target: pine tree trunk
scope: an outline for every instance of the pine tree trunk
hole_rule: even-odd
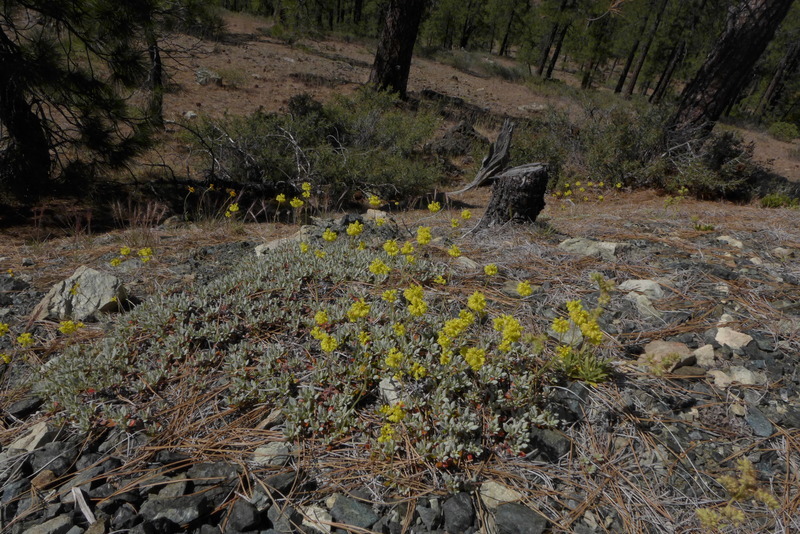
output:
[[[616,93],[620,93],[624,86],[625,81],[632,65],[641,42],[641,36],[643,35],[649,20],[649,14],[645,16],[637,34],[637,37],[631,49],[620,77],[614,91]]]
[[[662,0],[661,4],[657,12],[656,18],[651,32],[645,44],[638,62],[624,93],[626,97],[630,97],[632,94],[637,81],[647,57],[648,53],[661,22],[665,10],[669,0]]]
[[[537,70],[537,75],[542,76],[544,72],[548,62],[549,56],[550,51],[558,33],[559,29],[559,25],[557,23],[553,25],[550,36],[543,45],[541,58]]]
[[[687,43],[684,39],[674,48],[669,60],[661,76],[653,93],[650,98],[650,102],[654,104],[660,103],[666,93],[666,91],[669,86],[672,76],[677,66],[683,59],[685,55]]]
[[[522,223],[533,223],[545,206],[544,197],[549,177],[547,165],[537,163],[532,163],[509,169],[496,178],[492,186],[492,193],[481,225],[491,227],[497,225],[503,225],[511,222]]]
[[[150,98],[148,114],[148,119],[153,126],[157,128],[163,128],[164,124],[163,113],[163,97],[164,93],[163,74],[163,66],[160,54],[160,49],[156,38],[154,32],[148,32],[148,53],[150,60],[150,71],[149,75],[150,93]]]
[[[380,90],[387,90],[398,93],[403,99],[406,95],[407,86],[414,46],[425,6],[427,0],[391,0],[387,8],[384,25],[382,30],[374,63],[370,74],[369,83],[375,86]]]
[[[549,80],[552,76],[552,73],[554,69],[559,56],[566,35],[568,30],[571,25],[566,23],[561,29],[557,38],[555,49],[551,60],[547,70],[545,78]]]
[[[764,113],[774,106],[783,91],[785,79],[798,70],[798,60],[800,60],[800,41],[795,41],[790,44],[786,53],[777,67],[769,84],[758,104],[756,114],[759,118],[763,117]]]
[[[707,57],[704,63],[682,93],[677,111],[671,121],[674,141],[678,143],[707,135],[724,111],[736,97],[750,76],[754,66],[774,36],[776,30],[787,14],[793,0],[742,0],[730,10],[726,28]]]
[[[0,183],[9,184],[11,191],[22,199],[32,200],[45,193],[51,169],[50,141],[43,124],[43,120],[35,111],[26,94],[27,88],[20,85],[15,73],[19,73],[25,63],[20,50],[0,31],[0,122],[5,130],[5,135],[10,141],[4,150],[0,151],[0,174],[6,174],[0,179]]]

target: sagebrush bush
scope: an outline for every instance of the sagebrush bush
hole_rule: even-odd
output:
[[[767,131],[774,138],[780,141],[789,142],[799,137],[800,137],[800,131],[796,125],[792,123],[782,122],[775,122],[770,125]]]
[[[438,122],[433,115],[423,112],[414,113],[404,109],[394,96],[365,89],[349,97],[338,97],[327,106],[315,101],[307,95],[298,95],[289,100],[288,114],[257,112],[247,117],[231,116],[221,120],[202,119],[197,127],[187,125],[188,138],[205,155],[209,180],[223,180],[227,182],[272,184],[275,192],[297,193],[301,182],[311,182],[317,190],[324,190],[325,208],[350,199],[356,191],[376,192],[385,198],[405,198],[434,188],[444,176],[437,162],[423,153],[422,148],[425,142],[431,139]]]

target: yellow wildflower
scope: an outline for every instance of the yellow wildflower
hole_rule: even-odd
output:
[[[561,318],[557,318],[553,320],[552,327],[553,331],[560,334],[564,334],[569,330],[570,326],[569,321],[565,319]]]
[[[286,198],[285,194],[281,193],[276,196],[276,201],[280,204],[284,203],[286,202]]]
[[[65,321],[61,321],[58,329],[62,334],[68,335],[73,333],[80,329],[85,327],[85,324],[81,322],[75,322],[71,320],[67,320]]]
[[[406,328],[404,324],[400,323],[396,323],[392,325],[392,328],[394,332],[398,337],[402,337],[406,335]]]
[[[471,211],[468,209],[464,209],[461,213],[461,218],[465,220],[467,220],[471,219],[472,215]]]
[[[457,218],[452,218],[451,221],[451,228],[458,228],[460,225],[460,220]]]
[[[120,254],[124,256],[127,256],[131,254],[131,248],[127,246],[123,246],[120,250]]]
[[[117,258],[113,258],[110,262],[110,265],[113,267],[117,267],[122,264],[122,259],[118,257]]]
[[[400,250],[401,253],[406,255],[411,254],[415,251],[415,249],[412,243],[408,241],[406,241]]]
[[[302,196],[305,198],[310,198],[311,194],[311,184],[308,182],[303,182],[302,186]]]
[[[420,226],[417,230],[417,243],[420,245],[425,245],[431,242],[432,236],[430,227]]]
[[[409,313],[414,316],[420,316],[424,315],[427,311],[428,307],[426,302],[422,299],[418,299],[413,301],[409,304],[408,309]]]
[[[188,186],[187,188],[189,192],[189,193],[193,193],[195,192],[195,188],[192,186]]]
[[[359,221],[355,221],[349,225],[346,230],[347,234],[354,237],[359,235],[364,231],[364,225]]]
[[[484,295],[480,292],[476,290],[468,299],[467,306],[471,309],[477,312],[483,312],[486,306],[486,300]]]
[[[34,344],[34,340],[32,334],[28,333],[23,333],[18,336],[16,340],[19,345],[24,348],[28,347]]]
[[[390,256],[397,256],[400,252],[400,248],[395,240],[387,240],[383,246],[384,251]]]
[[[360,299],[353,303],[347,313],[347,317],[351,322],[355,322],[359,319],[364,318],[368,316],[370,312],[370,305],[365,302],[364,299]]]
[[[150,247],[146,247],[141,249],[137,253],[143,263],[145,263],[151,260],[152,258],[153,252],[151,248]]]
[[[296,197],[294,197],[290,202],[291,207],[296,209],[301,207],[304,205],[304,201]]]
[[[329,228],[326,228],[322,235],[323,239],[330,242],[335,241],[337,238],[337,233],[333,231]]]
[[[509,351],[512,343],[518,341],[522,334],[522,329],[520,324],[514,316],[506,315],[502,315],[494,319],[493,324],[494,329],[501,332],[502,338],[500,345],[498,347],[500,351]]]
[[[215,190],[215,185],[212,183],[211,183],[208,188],[209,191],[211,191]]]
[[[433,280],[433,282],[442,285],[446,285],[447,281],[442,275],[437,275]]]
[[[362,331],[359,334],[359,342],[360,344],[365,346],[369,344],[371,340],[371,337],[369,333],[370,332]]]
[[[385,290],[382,294],[381,298],[385,301],[391,303],[397,302],[396,301],[398,297],[398,293],[396,289],[391,289],[389,290]]]
[[[315,250],[314,254],[315,254],[316,257],[321,259],[326,257],[327,255],[327,253],[323,250]]]
[[[394,441],[396,437],[396,433],[394,429],[391,424],[387,423],[381,427],[381,431],[379,436],[377,439],[378,443],[386,443]]]
[[[452,351],[448,350],[444,350],[440,356],[439,360],[441,365],[447,365],[451,363],[452,359]]]
[[[387,405],[382,406],[379,410],[379,412],[385,415],[387,420],[393,423],[397,423],[402,421],[405,418],[406,414],[403,403],[398,403],[391,406]]]
[[[0,360],[7,365],[11,363],[12,359],[12,357],[8,354],[4,353],[0,353]]]
[[[477,348],[469,348],[464,352],[463,356],[468,365],[476,372],[480,370],[484,366],[485,362],[485,350]]]
[[[369,271],[376,275],[388,275],[391,269],[381,260],[377,258],[369,265]]]
[[[326,311],[322,310],[315,312],[314,318],[315,322],[319,325],[321,325],[325,324],[329,322],[329,317]]]
[[[363,241],[359,241],[357,248],[359,250],[366,250],[366,243]]]
[[[382,201],[378,196],[374,194],[370,196],[368,201],[371,206],[376,207],[380,206],[382,203]]]
[[[233,189],[228,189],[229,196],[231,197],[235,197],[236,195],[236,191]]]
[[[396,348],[391,348],[385,360],[386,366],[392,368],[398,368],[401,364],[405,356]]]
[[[461,252],[458,246],[454,244],[447,251],[450,256],[456,258],[460,256],[461,256]]]
[[[386,224],[387,220],[384,218],[380,218],[380,217],[375,219],[376,226],[381,227]]]
[[[489,264],[484,267],[484,273],[488,276],[493,276],[498,274],[499,270],[496,264]]]
[[[521,297],[525,297],[530,296],[533,292],[530,282],[526,281],[520,281],[517,285],[517,292]]]
[[[324,352],[331,352],[335,350],[338,346],[338,342],[335,337],[326,334],[320,342],[321,348]]]
[[[441,205],[439,202],[433,201],[428,204],[428,210],[432,213],[436,213],[441,210]]]
[[[310,249],[309,244],[305,242],[301,242],[299,245],[299,248],[302,253],[307,253],[309,250]]]
[[[410,373],[413,379],[417,380],[421,380],[423,378],[427,375],[427,370],[421,363],[415,362],[412,366]]]
[[[617,189],[621,189],[622,188],[622,184],[621,182],[617,182],[615,185],[615,186]]]
[[[409,264],[414,264],[416,261],[416,259],[414,255],[413,255],[410,254],[405,256],[406,262]]]
[[[0,337],[1,337],[5,335],[9,332],[9,325],[6,323],[0,323]]]

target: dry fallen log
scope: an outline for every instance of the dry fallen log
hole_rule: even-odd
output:
[[[505,224],[509,222],[518,222],[523,223],[534,222],[545,205],[544,197],[548,181],[548,169],[545,164],[537,163],[532,163],[512,168],[497,176],[493,184],[491,197],[481,224],[489,227]]]

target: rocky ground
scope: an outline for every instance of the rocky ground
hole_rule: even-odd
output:
[[[453,280],[454,291],[468,287],[486,263],[495,262],[510,279],[527,278],[536,284],[528,305],[533,314],[550,317],[565,298],[594,299],[588,274],[599,271],[618,286],[601,324],[610,341],[604,352],[614,365],[613,380],[596,386],[568,382],[553,398],[561,422],[556,429],[534,429],[530,454],[521,458],[494,456],[463,468],[457,485],[448,488],[437,471],[412,475],[404,491],[394,492],[375,482],[388,472],[405,473],[403,464],[374,466],[364,458],[309,443],[285,443],[276,413],[235,422],[242,433],[224,432],[203,441],[187,435],[182,444],[136,427],[99,426],[87,434],[58,423],[58,407],[36,394],[36,384],[24,384],[32,366],[44,365],[60,351],[53,321],[28,322],[29,314],[53,284],[68,277],[81,263],[119,277],[143,307],[152,293],[183,286],[187,293],[232,269],[258,245],[295,232],[294,225],[247,225],[231,236],[231,225],[204,226],[166,225],[31,244],[8,236],[0,251],[5,272],[0,280],[0,321],[10,324],[13,335],[27,330],[50,340],[26,358],[0,367],[3,378],[0,468],[0,528],[10,533],[211,532],[283,533],[298,532],[500,532],[700,532],[697,509],[724,510],[732,495],[718,481],[723,474],[741,478],[736,462],[746,458],[755,468],[756,479],[735,507],[745,513],[743,524],[721,528],[730,532],[788,532],[800,530],[800,373],[800,235],[797,211],[682,200],[670,204],[650,193],[616,192],[604,202],[572,204],[551,198],[537,225],[485,230],[467,228],[457,242],[466,256]],[[145,242],[155,251],[148,266],[134,259],[117,269],[109,266],[121,246]],[[87,323],[86,341],[96,338],[125,318],[124,313]],[[465,199],[478,217],[488,195],[480,190]],[[428,213],[396,213],[401,231]],[[755,492],[757,486],[776,499],[771,509]],[[11,349],[11,335],[0,338],[0,352]],[[501,288],[491,298],[503,299]]]

